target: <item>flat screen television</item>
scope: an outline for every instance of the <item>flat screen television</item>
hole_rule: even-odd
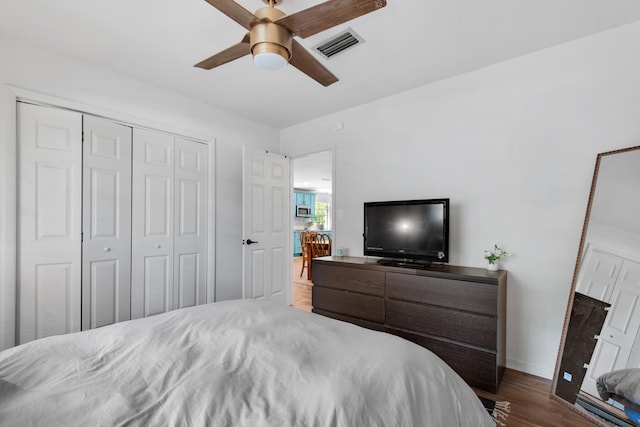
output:
[[[408,263],[428,264],[432,262],[448,262],[449,256],[449,199],[427,199],[419,200],[376,202],[369,202],[364,204],[364,255],[370,256],[385,257],[378,262],[385,264],[398,264],[404,261]]]

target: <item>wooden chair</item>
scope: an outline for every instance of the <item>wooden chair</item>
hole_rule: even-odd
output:
[[[313,231],[301,231],[299,234],[300,238],[300,242],[302,254],[302,266],[300,274],[301,278],[306,265],[308,272],[308,279],[310,279],[309,269],[310,261],[309,257],[310,253],[310,248],[309,244],[314,238],[317,233]]]
[[[312,280],[312,258],[327,256],[331,254],[331,237],[327,234],[315,233],[307,243],[310,247],[310,259],[308,260],[307,275],[307,280]]]
[[[331,237],[327,234],[320,233],[316,233],[315,239],[311,241],[312,249],[312,258],[327,256],[331,255]]]

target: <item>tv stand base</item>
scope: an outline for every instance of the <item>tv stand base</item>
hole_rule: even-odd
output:
[[[382,258],[377,261],[377,263],[384,266],[403,267],[419,269],[428,267],[431,265],[431,261],[426,261],[405,259]]]

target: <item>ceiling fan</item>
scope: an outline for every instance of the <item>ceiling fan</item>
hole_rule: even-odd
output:
[[[282,3],[282,0],[261,0],[269,6],[258,9],[254,14],[232,0],[205,0],[210,4],[238,23],[249,31],[240,42],[206,59],[194,66],[209,70],[249,54],[253,55],[254,63],[263,68],[272,69],[282,68],[289,63],[324,86],[328,86],[338,81],[338,78],[334,75],[317,60],[300,44],[292,37],[299,36],[303,39],[386,6],[386,0],[329,0],[291,15],[287,15],[273,6]]]

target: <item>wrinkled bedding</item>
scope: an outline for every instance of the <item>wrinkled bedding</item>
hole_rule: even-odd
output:
[[[78,333],[46,338],[0,352],[0,425],[5,426],[320,426],[389,426],[478,427],[495,425],[471,389],[447,365],[426,349],[397,337],[265,301],[240,300],[203,305]]]
[[[640,405],[640,369],[634,368],[630,368],[613,371],[603,374],[599,376],[596,382],[596,387],[601,398],[606,401],[614,394],[620,396],[637,405]]]

